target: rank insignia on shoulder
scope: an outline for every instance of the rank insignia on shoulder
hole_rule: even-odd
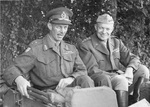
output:
[[[91,39],[91,37],[87,37],[89,38],[85,38],[82,42],[84,42]]]
[[[30,51],[31,48],[29,47],[24,51],[26,52]]]
[[[38,45],[42,43],[42,39],[38,39],[33,41],[30,43],[31,44],[29,45],[33,47]]]

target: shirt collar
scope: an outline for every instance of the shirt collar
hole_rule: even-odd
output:
[[[54,41],[50,35],[48,36],[51,41],[51,43],[52,41],[54,45],[58,46],[60,44],[60,40],[59,42]]]
[[[99,46],[97,45],[102,44],[96,34],[93,34],[91,37],[92,43],[94,47]],[[107,42],[109,42],[110,45],[114,46],[114,44],[111,39],[110,37]],[[103,45],[104,45],[104,44],[103,43]]]
[[[49,34],[47,34],[43,39],[43,50],[45,51],[56,46],[55,44],[57,43],[55,41],[51,39]],[[67,50],[68,50],[68,46],[66,46],[63,40],[59,43],[57,44],[61,44],[64,49]]]

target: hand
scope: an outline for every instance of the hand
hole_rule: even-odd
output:
[[[18,76],[15,80],[16,85],[17,83],[17,88],[20,93],[28,98],[29,98],[29,94],[27,92],[27,87],[30,87],[31,86],[29,81],[28,81],[24,78],[22,76]]]
[[[74,80],[74,78],[70,77],[66,78],[64,78],[60,80],[58,86],[57,84],[56,90],[63,88],[67,87],[66,86],[71,84]]]
[[[133,69],[134,68],[131,67],[127,68],[124,75],[127,79],[130,87],[131,83],[132,85],[133,79]]]

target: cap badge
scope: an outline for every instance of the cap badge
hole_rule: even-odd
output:
[[[64,12],[62,12],[61,17],[61,18],[66,19],[67,17],[66,13]]]
[[[69,18],[65,12],[63,11],[61,15],[61,19],[60,17],[59,20],[63,20],[70,21]]]

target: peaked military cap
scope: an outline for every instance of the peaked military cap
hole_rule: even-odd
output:
[[[114,21],[112,17],[108,14],[103,14],[99,16],[98,17],[96,21],[98,23],[103,23],[110,24],[114,24]]]
[[[73,14],[73,12],[69,9],[65,7],[61,7],[53,9],[47,13],[46,18],[48,18],[49,22],[57,24],[65,24],[70,25],[71,24],[71,20],[68,18],[71,18]]]

